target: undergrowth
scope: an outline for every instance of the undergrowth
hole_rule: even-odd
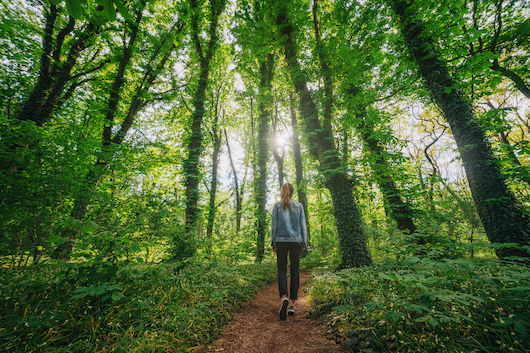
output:
[[[436,261],[427,258],[411,257],[400,263],[384,263],[357,269],[348,269],[337,272],[326,271],[314,274],[308,289],[312,316],[322,318],[329,328],[328,333],[337,341],[343,342],[353,352],[530,352],[530,271],[528,267],[503,264],[499,261],[442,260]]]
[[[275,279],[276,273],[274,263],[238,265],[228,265],[220,263],[192,263],[185,266],[181,263],[169,264],[147,264],[105,268],[100,266],[76,264],[48,265],[19,270],[4,270],[0,275],[0,351],[17,352],[187,352],[196,347],[210,343],[230,317],[233,310],[238,309],[262,286]]]

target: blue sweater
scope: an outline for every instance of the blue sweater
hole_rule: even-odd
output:
[[[291,200],[289,209],[283,209],[283,205],[282,202],[278,202],[273,206],[271,225],[271,245],[275,246],[277,242],[297,242],[302,243],[304,247],[307,247],[307,229],[305,215],[303,207],[301,203]]]

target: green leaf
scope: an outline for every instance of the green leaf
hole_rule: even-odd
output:
[[[120,0],[114,0],[114,4],[120,13],[124,18],[128,20],[132,20],[133,18],[129,13],[127,9]]]
[[[50,2],[54,5],[58,5],[62,0],[50,0]]]
[[[413,310],[420,314],[424,312],[429,312],[429,309],[427,307],[420,305],[412,304],[411,307]]]
[[[526,326],[519,322],[515,322],[514,325],[514,330],[521,334],[525,334],[527,331],[527,330]]]
[[[66,0],[66,3],[69,14],[73,17],[77,19],[81,18],[83,14],[83,10],[81,4],[81,2],[77,0]]]
[[[379,273],[379,275],[381,278],[389,280],[393,280],[393,278],[392,278],[386,274],[384,273]]]
[[[123,298],[123,294],[119,292],[112,292],[111,297],[112,300],[114,301],[118,301]]]
[[[103,6],[103,11],[105,15],[106,18],[110,21],[114,21],[116,18],[116,14],[113,1],[111,0],[104,0],[100,2]]]
[[[430,315],[425,315],[427,316],[420,317],[415,319],[414,321],[417,322],[424,322],[432,318]]]
[[[385,316],[389,319],[393,320],[395,322],[399,321],[400,316],[402,316],[402,313],[393,311],[391,312],[390,312]]]
[[[371,302],[366,304],[365,305],[366,309],[370,311],[375,309],[378,305],[377,303]]]
[[[428,321],[430,325],[435,326],[437,326],[439,324],[437,320],[431,317]]]
[[[494,77],[490,80],[489,84],[491,88],[495,88],[496,86],[502,82],[502,79],[499,77]]]
[[[451,302],[452,300],[450,296],[445,294],[438,294],[436,297],[443,301],[447,302]]]

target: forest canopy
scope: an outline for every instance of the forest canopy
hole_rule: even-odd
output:
[[[195,257],[261,261],[268,253],[269,213],[283,181],[295,185],[296,197],[305,207],[310,230],[311,251],[338,257],[342,268],[368,265],[382,256],[423,254],[433,258],[471,256],[477,251],[490,254],[492,248],[500,258],[527,257],[530,237],[528,218],[530,176],[528,172],[529,88],[529,9],[527,1],[318,1],[128,1],[24,1],[1,3],[0,144],[2,169],[0,191],[0,248],[5,262],[20,267],[46,259],[183,260]]]

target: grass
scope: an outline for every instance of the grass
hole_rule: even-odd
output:
[[[198,262],[185,265],[168,263],[114,266],[102,264],[46,264],[38,267],[16,270],[4,269],[0,276],[0,351],[15,352],[189,352],[194,348],[210,343],[228,321],[233,311],[239,309],[259,288],[276,278],[275,265],[271,263],[237,265]]]
[[[337,341],[343,342],[351,351],[372,352],[376,351],[423,352],[530,352],[530,268],[514,264],[508,265],[496,260],[446,260],[434,261],[428,258],[410,257],[399,263],[381,263],[367,268],[349,269],[337,272],[317,270],[310,283],[308,293],[311,305],[311,316],[323,319],[329,329],[328,333]]]

